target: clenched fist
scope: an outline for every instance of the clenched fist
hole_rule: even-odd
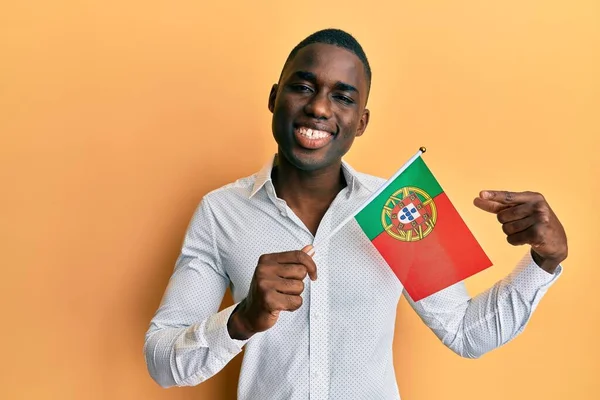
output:
[[[293,251],[261,255],[250,285],[248,296],[242,300],[228,322],[228,329],[231,339],[245,340],[251,337],[254,333],[265,331],[273,326],[277,322],[280,311],[295,311],[303,304],[301,295],[304,290],[304,280],[307,273],[312,281],[317,278],[316,266],[312,258],[315,250],[310,246],[306,246],[300,251]]]

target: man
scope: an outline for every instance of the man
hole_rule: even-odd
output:
[[[343,31],[330,29],[312,34],[292,50],[284,66],[278,84],[273,85],[268,102],[278,153],[260,172],[209,193],[202,200],[191,221],[172,278],[146,336],[145,355],[150,374],[162,387],[196,385],[214,375],[245,347],[245,353],[238,388],[238,399],[399,399],[392,356],[396,307],[404,288],[353,220],[328,240],[328,234],[386,181],[357,172],[341,160],[357,137],[363,134],[370,120],[366,105],[372,76],[366,56],[354,38]],[[511,340],[522,331],[545,292],[561,273],[560,263],[568,256],[565,231],[541,194],[486,191],[473,201],[481,209],[496,214],[511,245],[532,245],[510,275],[472,300],[461,282],[415,303],[406,295],[412,307],[445,345],[463,357],[475,358]],[[217,312],[227,285],[231,288],[235,305]],[[309,245],[315,241],[320,243],[315,250]]]

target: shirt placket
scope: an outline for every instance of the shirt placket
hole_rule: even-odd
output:
[[[307,277],[305,281],[306,286],[303,295],[305,305],[308,309],[309,343],[309,399],[314,400],[327,399],[329,395],[330,366],[329,323],[329,270],[328,265],[329,239],[318,243],[313,259],[317,267],[317,280],[312,281]],[[283,217],[288,218],[308,234],[312,236],[293,212],[289,209],[284,201],[278,198],[271,183],[266,185],[268,195]],[[319,224],[319,230],[315,239],[328,236],[331,231],[331,213],[329,209]]]
[[[313,258],[317,266],[317,280],[310,281],[309,326],[310,390],[310,400],[328,399],[330,372],[329,323],[329,272],[328,263],[329,239],[324,242],[321,242],[315,250],[315,254]],[[320,233],[330,232],[330,218],[324,219],[321,222],[319,229]]]

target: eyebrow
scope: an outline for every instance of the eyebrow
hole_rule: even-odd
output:
[[[311,72],[305,71],[297,71],[292,74],[300,79],[316,84],[317,79],[315,74]],[[343,91],[354,92],[359,93],[357,88],[349,84],[342,82],[338,81],[334,86],[335,89]]]
[[[337,82],[335,86],[338,90],[358,93],[358,89],[351,85],[341,82]]]

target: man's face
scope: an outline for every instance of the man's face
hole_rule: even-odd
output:
[[[338,163],[344,154],[350,149],[355,137],[362,135],[367,126],[370,112],[365,108],[368,88],[364,67],[359,58],[350,51],[331,45],[318,43],[309,45],[301,49],[284,69],[279,84],[273,86],[269,99],[269,108],[273,114],[272,127],[274,137],[278,144],[280,153],[293,165],[301,170],[314,171]]]

